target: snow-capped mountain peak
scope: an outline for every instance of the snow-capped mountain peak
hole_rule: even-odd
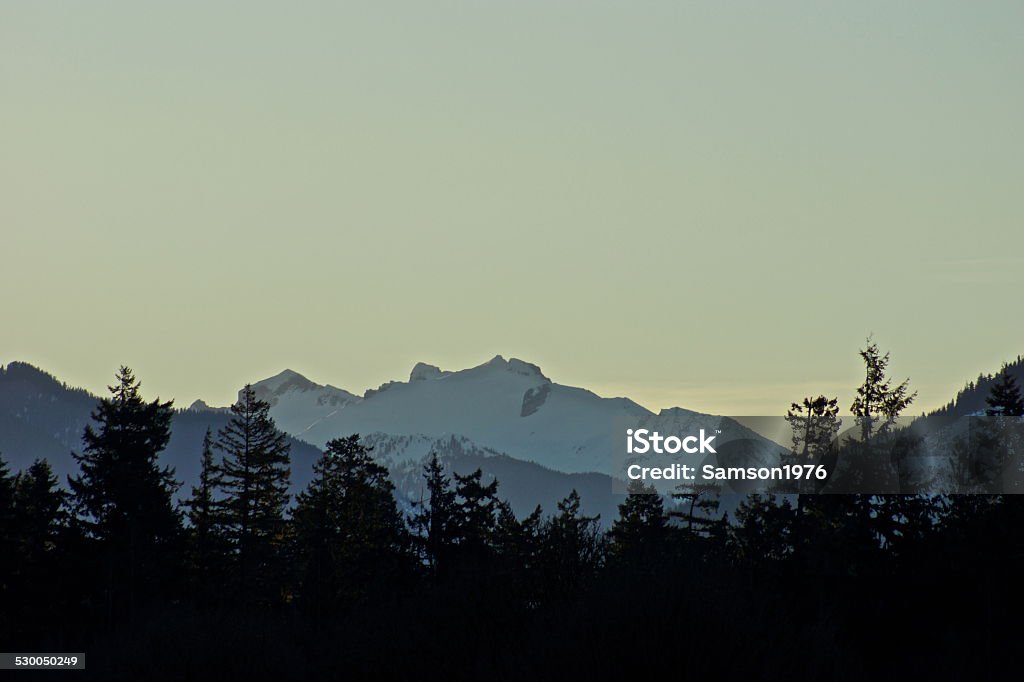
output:
[[[345,390],[329,385],[321,385],[290,369],[286,369],[276,375],[251,385],[258,398],[265,400],[272,405],[276,405],[281,396],[297,393],[316,393],[323,402],[333,404],[360,400],[359,397]]]
[[[497,355],[483,364],[452,372],[424,362],[415,364],[407,381],[390,381],[360,397],[333,387],[320,385],[291,370],[253,384],[259,397],[271,403],[271,413],[280,428],[319,447],[336,437],[354,434],[418,435],[429,439],[458,434],[481,446],[565,472],[609,471],[618,428],[627,420],[679,422],[689,426],[709,416],[685,410],[672,411],[658,416],[627,398],[604,398],[588,390],[554,383],[536,364]]]
[[[258,396],[271,404],[271,413],[280,429],[321,448],[333,438],[355,434],[384,434],[411,449],[409,437],[421,444],[453,437],[464,438],[476,446],[567,473],[599,472],[613,473],[614,454],[623,448],[625,428],[635,424],[666,433],[693,433],[725,427],[723,418],[674,407],[656,414],[627,398],[604,398],[590,391],[552,382],[536,364],[498,355],[484,363],[462,370],[445,370],[421,361],[412,368],[408,381],[389,381],[361,396],[327,385],[320,385],[289,369],[253,385]],[[741,437],[749,432],[735,428],[730,419],[728,432]]]
[[[293,435],[299,436],[317,423],[349,405],[358,404],[363,399],[343,389],[328,385],[320,385],[289,368],[272,377],[252,384],[256,397],[270,404],[272,413],[280,428]]]

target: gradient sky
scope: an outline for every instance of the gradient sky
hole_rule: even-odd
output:
[[[29,360],[73,384],[101,391],[121,362],[135,367],[147,395],[227,404],[239,386],[288,368],[357,392],[406,375],[416,360],[461,369],[500,353],[538,363],[552,379],[660,407],[674,405],[728,414],[778,414],[806,393],[837,393],[846,408],[861,374],[857,350],[869,332],[893,355],[893,371],[921,390],[917,411],[944,403],[967,380],[1024,351],[1024,77],[1024,6],[1019,2],[631,2],[526,0],[371,2],[5,2],[0,7],[0,361]]]

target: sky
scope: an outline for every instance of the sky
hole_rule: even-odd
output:
[[[0,362],[30,361],[71,384],[101,392],[121,363],[135,368],[147,396],[228,404],[241,385],[287,368],[355,392],[404,377],[418,360],[457,370],[500,354],[536,363],[555,381],[631,398],[653,409],[674,406],[730,415],[779,414],[804,395],[835,394],[847,408],[862,374],[857,352],[869,332],[892,357],[892,373],[920,391],[916,412],[946,403],[965,382],[1024,352],[1024,228],[1024,5],[1018,2],[638,2],[591,0],[300,2],[51,3],[4,0],[0,13]]]

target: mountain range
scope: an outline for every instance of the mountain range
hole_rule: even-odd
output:
[[[441,426],[431,426],[428,420],[413,418],[400,429],[401,418],[386,424],[387,401],[404,393],[396,381],[361,397],[334,387],[318,385],[287,369],[277,376],[253,384],[259,396],[267,400],[280,429],[288,433],[292,451],[292,493],[302,489],[312,477],[312,465],[327,439],[360,432],[377,457],[390,468],[401,498],[409,505],[423,497],[422,465],[431,453],[437,453],[450,471],[464,474],[481,467],[487,476],[499,478],[502,496],[510,501],[517,513],[529,513],[538,503],[550,510],[575,487],[581,494],[585,512],[612,519],[621,496],[612,493],[612,479],[605,473],[577,471],[557,471],[533,461],[519,459],[488,445]],[[61,481],[78,471],[71,453],[82,449],[81,435],[99,398],[89,392],[66,385],[51,374],[25,363],[15,362],[0,368],[0,451],[15,471],[28,467],[35,458],[47,458]],[[176,410],[172,425],[172,438],[160,461],[173,467],[183,485],[177,497],[185,498],[198,477],[201,443],[207,428],[215,433],[230,420],[230,410],[197,401],[188,408]],[[357,406],[373,408],[376,418],[362,423],[337,419],[337,411]],[[451,395],[455,412],[488,401],[489,395],[461,397]],[[416,417],[416,405],[408,405],[404,415]],[[422,380],[422,366],[415,381]],[[426,394],[428,402],[438,396]]]
[[[612,479],[622,473],[616,462],[626,426],[676,434],[705,432],[718,434],[719,443],[738,437],[763,444],[769,456],[781,448],[731,419],[674,407],[655,413],[625,397],[604,398],[588,390],[554,383],[533,363],[497,356],[481,365],[452,372],[422,362],[413,366],[407,381],[391,381],[361,395],[329,384],[319,384],[290,369],[252,384],[257,395],[271,405],[271,413],[279,428],[288,434],[292,449],[292,487],[294,493],[308,484],[318,452],[331,438],[358,433],[390,471],[401,497],[409,506],[423,496],[422,466],[431,453],[437,453],[450,470],[463,474],[478,468],[499,480],[501,492],[519,513],[529,513],[537,503],[549,510],[574,487],[582,494],[585,511],[613,519],[623,486]],[[69,387],[42,369],[14,361],[0,370],[0,451],[16,471],[26,467],[36,458],[48,458],[61,480],[78,470],[70,453],[81,449],[81,435],[98,398],[85,390]],[[215,433],[229,421],[230,410],[197,400],[188,408],[175,410],[170,444],[162,456],[183,483],[178,497],[186,497],[198,476],[201,441],[208,428]],[[981,382],[969,384],[943,413],[950,417],[973,410],[988,379],[985,374]],[[1023,369],[1019,361],[1011,369]]]
[[[665,433],[687,433],[725,431],[718,441],[737,437],[760,438],[731,420],[674,407],[656,414],[627,398],[603,398],[588,390],[554,383],[537,366],[514,358],[506,360],[500,355],[476,367],[450,372],[422,363],[415,364],[407,381],[392,381],[358,395],[330,385],[320,385],[289,369],[252,385],[257,396],[271,404],[271,413],[281,430],[319,447],[336,436],[353,433],[442,438],[454,435],[491,450],[562,472],[618,474],[613,456],[622,450],[627,427],[647,428]],[[419,455],[419,448],[404,450],[394,442],[390,447],[396,460]]]

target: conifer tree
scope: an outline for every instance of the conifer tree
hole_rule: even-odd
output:
[[[417,529],[427,564],[436,577],[444,566],[454,544],[458,528],[455,505],[455,493],[451,486],[451,479],[445,472],[435,452],[431,453],[430,458],[424,468],[423,476],[427,486],[428,500],[419,502],[419,510],[413,518],[413,525]]]
[[[719,509],[720,501],[721,486],[714,483],[698,482],[679,484],[672,494],[672,498],[682,503],[683,509],[670,511],[668,516],[685,520],[685,532],[691,536],[706,535],[706,531],[716,522],[713,516]]]
[[[539,548],[543,511],[541,506],[537,505],[532,513],[521,521],[516,516],[510,503],[504,499],[497,502],[494,547],[507,563],[529,568],[534,566]]]
[[[841,426],[842,421],[838,416],[839,411],[837,398],[830,399],[822,394],[814,398],[807,397],[800,403],[792,403],[785,417],[792,434],[791,456],[799,464],[822,465],[829,467],[833,465],[835,440]],[[797,495],[797,516],[804,512],[806,497],[802,492],[813,492],[822,483],[814,479],[803,478],[795,484]],[[831,453],[833,457],[825,457]]]
[[[494,535],[494,547],[498,556],[498,566],[495,571],[495,575],[506,590],[506,597],[519,604],[534,600],[538,593],[536,574],[539,566],[543,533],[542,522],[543,510],[538,504],[532,513],[520,521],[516,516],[510,503],[504,499],[497,503],[496,523]]]
[[[865,365],[865,377],[850,408],[860,429],[860,443],[847,443],[846,451],[854,456],[853,479],[873,492],[891,492],[896,494],[878,495],[856,495],[845,501],[848,505],[843,516],[861,527],[860,531],[874,534],[879,542],[883,542],[899,533],[898,525],[902,519],[921,516],[920,509],[927,502],[919,496],[898,494],[906,488],[915,487],[903,463],[913,450],[911,438],[903,437],[891,441],[889,451],[879,447],[876,438],[890,435],[892,427],[904,410],[912,404],[918,393],[909,391],[909,378],[894,386],[887,373],[890,353],[881,354],[877,344],[869,336],[865,347],[859,353]],[[829,506],[839,506],[842,502],[829,501]]]
[[[0,453],[0,602],[7,603],[13,574],[16,563],[15,548],[14,505],[14,478],[11,474],[7,463]],[[4,624],[0,615],[0,635],[4,634]]]
[[[269,603],[279,599],[282,576],[282,551],[284,540],[284,517],[290,477],[290,447],[284,434],[278,430],[269,413],[270,404],[257,398],[251,385],[246,385],[236,403],[231,406],[232,418],[218,433],[215,446],[223,455],[216,472],[218,497],[217,530],[229,544],[242,599],[250,603]]]
[[[14,501],[14,526],[19,537],[20,553],[23,559],[30,564],[38,564],[46,554],[54,549],[63,523],[62,512],[65,497],[65,493],[59,489],[58,481],[46,459],[36,459],[27,470],[18,475],[15,482]]]
[[[985,413],[990,416],[1001,416],[1018,417],[1024,415],[1024,399],[1022,399],[1020,390],[1015,379],[1010,373],[1008,367],[1004,366],[992,387],[986,401],[988,408]]]
[[[313,477],[305,490],[296,496],[296,508],[293,514],[297,555],[302,563],[301,572],[302,599],[307,611],[311,612],[319,618],[324,612],[326,595],[330,593],[333,580],[331,555],[333,546],[338,542],[340,532],[337,526],[337,508],[341,494],[338,478],[332,470],[332,455],[327,450],[313,463]]]
[[[218,471],[213,449],[213,438],[210,428],[206,429],[201,448],[201,466],[198,486],[192,486],[190,498],[183,503],[190,523],[189,534],[189,558],[198,598],[205,603],[212,595],[213,581],[216,573],[221,566],[225,547],[218,530],[218,505],[214,495],[218,482]]]
[[[659,555],[663,550],[662,544],[667,534],[667,517],[665,513],[662,497],[653,486],[646,486],[641,480],[631,480],[627,487],[627,498],[619,507],[619,518],[615,521],[609,534],[611,542],[611,553],[620,561],[627,564],[639,564],[642,558]]]
[[[326,608],[356,603],[387,586],[394,586],[410,569],[408,551],[409,541],[403,518],[397,507],[387,469],[372,459],[369,448],[360,443],[358,434],[331,440],[314,466],[314,478],[305,491],[299,494],[294,515],[299,552],[307,565],[303,582],[307,600],[319,614]]]
[[[64,616],[59,606],[65,581],[61,573],[66,557],[59,552],[64,526],[63,502],[65,494],[58,487],[58,482],[46,460],[36,460],[31,466],[14,477],[6,517],[0,531],[7,539],[0,562],[10,569],[0,577],[0,634],[4,629],[4,616],[10,617],[14,626],[22,631],[54,627],[54,620]]]
[[[499,483],[496,479],[487,484],[482,483],[483,471],[479,469],[467,475],[455,474],[456,515],[458,532],[458,541],[463,554],[469,553],[484,554],[491,546],[496,526],[496,514],[498,510],[497,488]]]
[[[54,601],[44,592],[50,588],[58,567],[58,547],[65,524],[63,507],[67,493],[59,488],[58,480],[47,461],[38,459],[15,478],[13,521],[15,534],[18,571],[22,576],[22,601],[31,607],[33,602],[39,608]]]
[[[732,541],[733,552],[736,559],[750,567],[762,561],[779,561],[787,558],[793,552],[793,542],[792,533],[794,518],[794,512],[787,498],[778,499],[772,495],[753,494],[748,496],[737,508],[737,523],[732,529]]]
[[[568,496],[557,504],[558,512],[547,524],[545,544],[545,573],[552,595],[568,594],[586,585],[592,580],[600,566],[604,548],[598,516],[587,516],[581,513],[581,498],[574,488]]]
[[[916,398],[918,392],[909,393],[909,380],[905,380],[895,387],[886,373],[890,359],[890,353],[881,354],[877,344],[869,336],[866,347],[859,352],[865,364],[865,380],[857,390],[857,396],[851,406],[851,410],[861,428],[862,441],[867,442],[876,433],[883,432],[891,426],[899,416]]]
[[[992,492],[1020,493],[1024,488],[1024,471],[1021,466],[1020,455],[1024,441],[1020,416],[1024,414],[1024,405],[1019,388],[1007,365],[993,380],[989,394],[986,398],[986,417],[972,421],[977,427],[974,432],[975,464],[988,489]],[[1015,498],[1007,504],[1013,506],[1016,513],[1024,518],[1024,506]]]
[[[465,585],[467,581],[480,581],[495,568],[494,561],[497,557],[495,549],[499,503],[497,496],[498,481],[494,480],[487,484],[483,483],[483,471],[479,469],[465,476],[454,472],[454,486],[451,515],[447,525],[448,533],[446,549],[447,561],[446,575],[454,575]]]
[[[815,398],[805,397],[801,403],[793,403],[785,418],[792,431],[792,452],[801,463],[815,463],[820,459],[821,455],[831,444],[841,425],[841,421],[838,417],[838,398],[827,399],[823,394]]]
[[[108,398],[102,398],[92,414],[93,425],[87,425],[83,433],[84,450],[73,455],[81,470],[80,475],[69,477],[73,505],[84,533],[96,543],[105,563],[107,614],[110,619],[125,605],[129,618],[134,617],[137,598],[154,594],[160,580],[178,576],[173,561],[180,538],[181,518],[172,503],[172,496],[179,486],[170,467],[159,465],[159,456],[169,441],[173,402],[144,402],[139,391],[140,385],[129,368],[122,366]]]
[[[0,532],[11,528],[11,516],[13,512],[15,481],[15,477],[12,475],[8,464],[0,452]]]

